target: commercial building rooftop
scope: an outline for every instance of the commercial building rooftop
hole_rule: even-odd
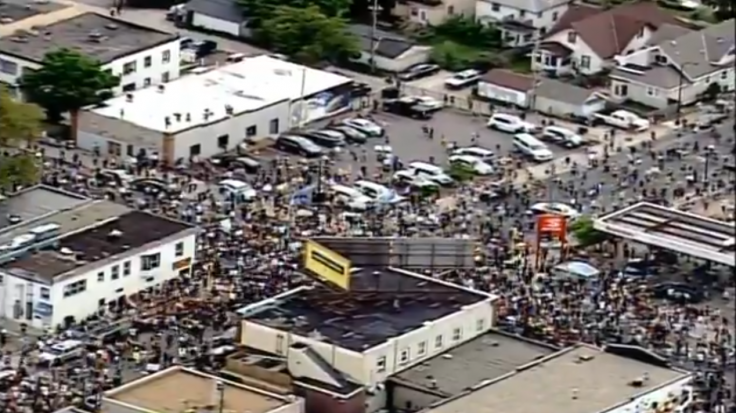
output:
[[[3,242],[4,235],[10,232],[15,232],[16,228],[23,225],[27,222],[58,211],[75,207],[89,202],[89,199],[67,192],[44,186],[36,186],[14,194],[0,200],[0,246]]]
[[[5,54],[40,63],[47,53],[63,48],[75,50],[104,64],[115,60],[177,39],[178,35],[165,32],[92,12],[84,12],[61,20],[17,30],[13,33],[0,38],[0,50]],[[153,56],[155,60],[162,56]]]
[[[401,372],[392,377],[391,381],[420,389],[425,392],[433,393],[445,398],[456,395],[485,381],[497,379],[521,367],[558,351],[552,346],[501,332],[492,331]]]
[[[689,373],[642,361],[647,357],[633,358],[619,355],[586,345],[579,345],[561,351],[510,373],[481,387],[477,387],[458,396],[436,404],[423,413],[494,413],[498,412],[517,413],[579,413],[606,412],[640,395],[688,377]],[[632,347],[632,351],[646,352]]]
[[[132,210],[124,206],[106,201],[91,201],[69,209],[52,213],[40,219],[21,224],[4,234],[0,234],[0,246],[12,244],[16,238],[27,234],[33,229],[48,224],[55,224],[60,227],[52,242],[48,239],[40,240],[44,245],[31,251],[21,253],[11,260],[4,260],[0,268],[17,276],[53,283],[57,278],[85,265],[146,245],[192,228],[187,224],[144,212]]]
[[[182,367],[173,367],[140,379],[105,393],[101,409],[103,413],[119,413],[125,408],[128,412],[147,412],[176,413],[188,411],[199,413],[217,411],[220,403],[220,393],[216,390],[217,382],[224,384],[223,403],[222,411],[229,412],[269,413],[290,404],[298,403],[297,399],[287,396],[279,395],[227,381],[220,378]]]
[[[348,83],[352,80],[336,74],[306,67],[263,55],[247,58],[240,62],[214,69],[207,72],[185,76],[164,85],[142,89],[109,100],[102,106],[90,110],[95,114],[126,121],[146,129],[162,132],[176,133],[205,124],[215,123],[231,116],[258,110],[283,101],[297,100],[303,96],[309,96]]]
[[[736,248],[733,243],[736,235],[736,227],[733,223],[729,223],[690,213],[649,203],[639,203],[601,217],[594,222],[595,228],[606,233],[633,241],[671,250],[685,254],[731,266],[736,266]]]
[[[419,328],[427,321],[435,320],[459,311],[462,307],[493,298],[488,295],[397,269],[385,268],[380,270],[368,271],[357,270],[352,275],[350,292],[338,292],[321,285],[299,288],[270,300],[243,308],[240,312],[245,320],[308,337],[316,338],[355,351],[362,352],[387,340]]]

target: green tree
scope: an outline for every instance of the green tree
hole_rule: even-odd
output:
[[[13,99],[8,89],[0,86],[0,145],[3,149],[0,153],[0,192],[11,190],[17,186],[26,186],[38,181],[38,171],[37,164],[32,152],[23,149],[38,138],[42,132],[42,122],[44,118],[42,109],[36,105],[22,102]],[[9,149],[16,153],[11,155]]]
[[[586,246],[598,244],[607,239],[606,235],[594,228],[594,222],[592,218],[587,216],[583,216],[573,222],[570,226],[569,231],[579,243],[582,246]]]
[[[21,85],[30,100],[44,108],[48,117],[51,121],[59,121],[63,115],[68,113],[70,117],[72,139],[76,140],[79,110],[86,106],[98,104],[112,96],[111,89],[118,86],[119,82],[118,77],[102,69],[100,63],[69,49],[61,49],[46,55],[39,70],[28,73],[21,80]]]
[[[263,26],[257,31],[259,38],[275,50],[287,55],[302,63],[316,63],[323,60],[334,61],[353,56],[359,52],[356,39],[348,32],[346,21],[339,17],[330,17],[321,12],[318,6],[312,6],[303,9],[291,7],[278,7],[271,18],[263,22]]]
[[[432,27],[431,32],[431,36],[437,41],[449,41],[469,47],[480,49],[493,49],[501,47],[501,32],[495,26],[478,22],[474,19],[470,17],[460,16],[456,16],[448,19],[440,25]]]
[[[264,26],[266,21],[274,17],[277,13],[279,8],[286,7],[301,9],[306,9],[312,7],[317,7],[320,12],[329,17],[340,17],[346,14],[350,10],[353,0],[256,0],[237,0],[247,17],[251,19],[250,24],[257,28]]]

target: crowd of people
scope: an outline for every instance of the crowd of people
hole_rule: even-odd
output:
[[[64,329],[43,332],[34,339],[26,332],[18,349],[7,350],[0,376],[0,407],[7,413],[48,413],[72,403],[95,410],[102,391],[172,364],[189,364],[206,371],[217,371],[232,343],[234,320],[231,310],[313,281],[300,273],[300,239],[317,235],[473,237],[479,241],[476,267],[442,272],[443,279],[500,295],[500,328],[560,346],[582,341],[602,345],[610,342],[644,346],[679,365],[698,371],[701,392],[694,412],[723,413],[733,399],[734,349],[732,273],[712,266],[652,252],[633,245],[622,246],[609,241],[594,247],[545,253],[540,261],[530,239],[535,223],[528,209],[538,201],[564,202],[586,214],[598,214],[645,199],[668,205],[709,202],[733,196],[732,152],[734,137],[711,137],[672,144],[659,140],[619,151],[612,142],[600,157],[570,166],[570,171],[549,171],[549,180],[516,184],[525,167],[515,160],[499,161],[497,176],[429,195],[409,194],[405,203],[357,212],[337,203],[328,191],[332,183],[350,183],[351,174],[344,165],[353,162],[363,178],[389,184],[391,174],[365,150],[354,149],[314,163],[278,156],[262,161],[262,168],[246,178],[259,195],[250,203],[220,193],[216,182],[235,174],[205,160],[184,171],[160,167],[156,159],[139,158],[132,163],[63,149],[54,158],[44,156],[43,182],[94,198],[104,198],[202,226],[193,275],[130,297],[126,306],[103,312]],[[676,274],[683,279],[697,278],[705,304],[688,300],[662,300],[648,286],[651,282],[643,276],[632,276],[625,268],[637,258],[650,274]],[[39,357],[45,347],[61,340],[79,340],[84,343],[83,356],[74,361],[44,364]],[[562,258],[581,258],[601,269],[596,280],[555,277],[552,269]],[[159,181],[163,190],[140,191],[129,181],[143,178]],[[317,193],[295,196],[304,187],[317,188]]]

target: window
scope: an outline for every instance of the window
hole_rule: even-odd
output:
[[[19,68],[18,64],[12,61],[3,59],[0,59],[0,72],[12,75],[17,75]]]
[[[131,261],[125,261],[123,264],[123,276],[129,276],[131,272]]]
[[[427,20],[426,11],[424,10],[420,10],[420,16],[419,16],[421,21],[425,21]]]
[[[223,135],[218,137],[218,147],[222,149],[226,149],[228,147],[229,143],[229,135]]]
[[[708,75],[705,79],[705,83],[707,84],[711,83],[711,77],[709,76]]]
[[[477,331],[481,331],[484,329],[485,325],[485,319],[481,318],[476,321],[476,329]]]
[[[141,271],[149,271],[160,267],[161,263],[161,253],[153,253],[155,254],[141,255]]]
[[[410,358],[410,351],[407,347],[400,352],[399,360],[399,364],[403,365],[408,363]]]
[[[86,291],[87,283],[87,279],[81,280],[65,285],[63,289],[63,293],[64,297],[69,297],[80,293]]]
[[[459,341],[462,337],[462,329],[460,328],[455,328],[454,330],[453,328],[452,340],[455,341]]]
[[[49,300],[50,298],[50,289],[47,287],[41,287],[40,292],[41,299],[45,300]]]
[[[441,335],[435,337],[435,349],[439,349],[443,347],[443,336]]]
[[[256,135],[257,133],[257,128],[254,124],[253,126],[251,126],[246,129],[246,137],[252,137]]]
[[[414,7],[412,7],[410,11],[410,14],[413,16],[417,16],[418,14],[418,9]]]
[[[279,355],[283,355],[284,353],[284,335],[279,333],[276,337],[276,344],[275,353]]]
[[[492,11],[496,12],[500,11],[500,5],[497,3],[491,3],[491,7]]]
[[[386,370],[386,357],[384,356],[382,356],[377,359],[377,364],[376,364],[378,373],[379,372],[385,372]]]
[[[619,84],[614,87],[614,94],[617,96],[627,96],[628,94],[628,85],[624,84]]]
[[[269,133],[273,135],[278,134],[279,132],[279,119],[273,119],[270,121],[269,128]]]
[[[726,80],[728,77],[728,71],[725,70],[721,72],[720,77],[721,80]]]
[[[589,56],[585,55],[581,56],[580,64],[581,68],[587,69],[591,68],[590,67],[591,60]]]
[[[572,31],[570,31],[569,33],[568,31],[567,39],[568,43],[574,44],[576,43],[576,39],[577,37],[576,32]]]
[[[557,11],[555,11],[554,13],[553,11],[552,17],[552,21],[557,21],[559,17],[559,15]]]
[[[455,14],[454,5],[449,5],[447,10],[447,14],[449,15],[453,15]]]
[[[152,57],[150,56],[146,56],[144,59],[144,67],[147,68],[152,66]]]
[[[100,282],[104,282],[105,280],[105,275],[104,271],[102,272],[98,272],[97,275],[97,281]]]
[[[648,87],[646,92],[648,96],[656,96],[658,95],[658,91],[656,88]]]
[[[123,86],[122,89],[125,92],[130,92],[135,90],[136,88],[136,86],[134,82],[133,83],[129,83]]]
[[[170,50],[166,50],[162,52],[162,62],[165,63],[169,63],[171,60],[171,52]]]
[[[170,76],[169,72],[163,72],[161,78],[163,83],[169,82],[170,78]]]
[[[136,61],[132,61],[132,62],[125,63],[123,66],[123,75],[126,75],[131,74],[136,72],[137,67],[137,63]]]
[[[524,10],[520,10],[519,15],[520,19],[521,18],[525,17],[526,11]]]
[[[201,154],[201,146],[200,144],[196,144],[191,146],[190,147],[190,156],[197,156]]]
[[[418,356],[422,356],[426,354],[427,350],[427,342],[425,341],[423,341],[418,344],[417,354]]]
[[[113,280],[117,280],[120,276],[120,266],[118,265],[113,265],[111,269],[111,279]]]
[[[150,86],[152,82],[151,83],[151,78],[145,78],[143,84],[144,82],[144,87]]]
[[[175,255],[176,257],[180,257],[184,255],[184,242],[180,242],[175,245]]]

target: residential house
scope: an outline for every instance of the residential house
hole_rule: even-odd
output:
[[[627,55],[616,58],[618,65],[610,74],[610,91],[613,98],[624,100],[631,100],[653,108],[664,109],[671,105],[687,105],[697,102],[702,94],[713,84],[718,84],[721,90],[734,90],[736,81],[734,71],[734,65],[736,21],[732,19],[699,31],[670,30],[670,36],[659,36],[651,46]]]
[[[546,36],[534,56],[532,64],[535,70],[541,70],[556,76],[572,73],[587,75],[595,74],[615,66],[614,56],[629,54],[646,46],[650,39],[663,25],[684,26],[678,19],[658,7],[655,2],[640,2],[622,5],[608,10],[582,5],[572,6]]]
[[[412,23],[424,25],[438,25],[444,22],[448,18],[454,16],[465,16],[470,17],[474,15],[476,0],[399,0],[392,12],[395,16],[403,18]]]
[[[372,58],[376,69],[389,72],[400,72],[416,64],[428,62],[432,48],[420,45],[402,36],[379,29],[373,29],[369,26],[356,24],[349,27],[350,32],[357,37],[361,51],[359,56],[355,61],[362,64],[371,65]]]
[[[237,4],[236,0],[191,0],[185,5],[186,15],[186,23],[191,26],[219,33],[227,34],[236,37],[247,38],[252,36],[252,31],[247,26],[248,20],[244,15],[242,8]]]
[[[532,44],[539,36],[543,36],[554,26],[570,7],[572,0],[478,0],[475,6],[475,14],[478,21],[496,24],[500,27],[505,45],[509,47],[519,47]]]
[[[604,109],[606,105],[606,101],[594,91],[577,86],[554,79],[544,78],[536,80],[531,76],[517,73],[502,69],[494,69],[487,73],[478,84],[478,95],[494,102],[522,109],[532,109],[541,113],[558,117],[587,117]]]

